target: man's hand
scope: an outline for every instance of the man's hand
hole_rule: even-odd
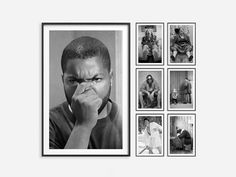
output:
[[[144,90],[144,91],[148,96],[149,98],[150,93],[148,91]]]
[[[72,97],[71,106],[73,112],[76,118],[76,120],[75,125],[65,146],[65,149],[84,149],[88,148],[89,140],[93,127],[96,125],[98,117],[98,110],[100,107],[102,103],[102,99],[98,97],[96,93],[93,89],[91,82],[90,84],[86,84],[82,83],[82,84],[78,85],[74,94]]]
[[[76,122],[75,125],[78,125],[86,128],[91,129],[96,125],[98,116],[98,110],[100,107],[102,103],[102,99],[98,97],[98,96],[94,90],[92,89],[91,84],[85,84],[81,83],[83,84],[78,85],[76,90],[73,96],[72,97],[71,107],[74,114],[76,118]]]
[[[154,99],[155,89],[150,95],[149,97],[152,102]]]

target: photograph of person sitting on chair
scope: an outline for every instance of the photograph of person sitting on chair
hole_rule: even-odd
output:
[[[162,132],[163,134],[162,121],[162,116],[138,116],[138,128],[137,154],[138,156],[147,155],[162,155],[163,153],[163,139]]]
[[[137,38],[138,45],[137,43],[138,49],[138,59],[139,63],[162,63],[162,57],[163,53],[162,48],[162,39],[163,31],[162,33],[163,28],[162,24],[157,24],[159,25],[153,24],[147,25],[138,25],[138,34]]]
[[[158,48],[158,45],[157,36],[153,34],[153,30],[152,27],[148,26],[146,26],[145,36],[142,38],[142,42],[141,42],[143,50],[143,56],[145,61],[146,59],[146,61],[150,58],[152,57],[153,61],[157,61],[160,56],[160,52]]]
[[[169,49],[170,51],[169,55],[170,59],[170,63],[187,63],[194,64],[194,40],[194,29],[193,25],[170,25],[169,30],[170,28]]]
[[[169,136],[169,153],[172,154],[194,154],[193,142],[194,136],[194,117],[195,119],[194,115],[182,115],[178,116],[170,116],[169,119],[169,131],[170,129]]]
[[[156,109],[161,108],[161,89],[159,84],[151,74],[147,74],[145,79],[142,83],[139,89],[139,108],[158,108]]]

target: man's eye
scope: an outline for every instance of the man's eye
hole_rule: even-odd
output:
[[[73,84],[77,81],[73,79],[69,79],[68,82],[69,84]]]
[[[99,82],[103,79],[101,78],[94,78],[95,83],[96,82]]]

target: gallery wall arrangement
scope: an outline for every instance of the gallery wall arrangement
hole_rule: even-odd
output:
[[[130,22],[118,23],[51,23],[44,22],[42,26],[42,134],[42,156],[130,156],[134,151],[135,157],[196,157],[196,152],[196,43],[196,22],[137,22],[132,29]],[[135,90],[131,92],[131,86],[135,80]],[[135,41],[131,41],[131,35],[135,36]],[[135,147],[129,146],[133,140]],[[131,108],[135,115],[131,117]],[[133,53],[135,57],[131,59],[131,52]],[[130,139],[133,134],[136,139]]]
[[[195,157],[196,155],[196,23],[192,22],[173,22],[169,23],[155,22],[138,22],[136,26],[135,42],[136,46],[136,102],[136,136],[135,144],[136,146],[135,153],[137,157]],[[165,47],[165,40],[167,43],[167,47]]]

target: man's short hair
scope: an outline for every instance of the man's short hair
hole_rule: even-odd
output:
[[[110,72],[110,57],[109,52],[106,46],[99,40],[95,38],[86,36],[82,36],[84,37],[80,37],[72,41],[67,45],[63,51],[63,53],[61,59],[61,63],[62,71],[64,74],[66,66],[68,60],[77,59],[86,59],[94,57],[98,57],[102,60],[104,67],[108,69],[108,72]]]
[[[149,122],[151,121],[147,118],[144,118],[144,122],[147,120]]]

